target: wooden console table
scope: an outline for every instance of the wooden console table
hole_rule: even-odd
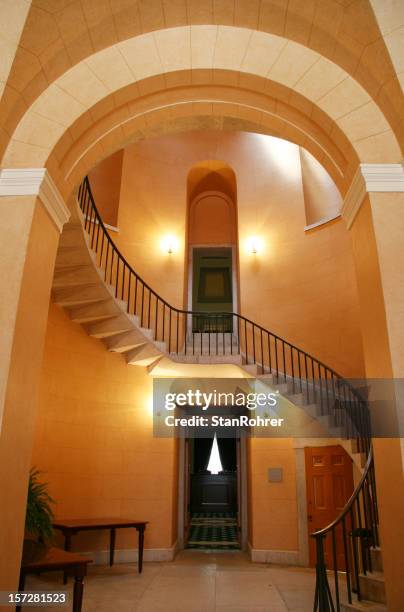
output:
[[[65,519],[54,522],[53,527],[61,531],[65,538],[65,550],[70,552],[71,546],[71,537],[81,531],[98,530],[102,530],[106,529],[110,530],[110,555],[109,562],[112,567],[114,560],[116,529],[129,528],[135,528],[138,532],[138,572],[142,572],[144,541],[144,534],[148,521],[141,521],[129,519],[117,518],[98,518],[96,519]]]
[[[93,560],[76,553],[67,552],[57,548],[48,548],[42,557],[36,560],[23,562],[21,567],[20,574],[19,591],[23,591],[25,587],[25,580],[27,575],[51,571],[63,571],[65,575],[74,577],[73,598],[73,604],[72,608],[73,612],[81,612],[83,593],[83,579],[87,572],[87,565]],[[19,611],[21,607],[17,606],[15,611]]]

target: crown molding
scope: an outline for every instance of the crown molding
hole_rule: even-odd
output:
[[[360,165],[361,172],[365,182],[367,192],[404,192],[404,166],[401,164],[368,164],[364,163]]]
[[[344,199],[341,214],[350,229],[367,193],[378,192],[404,192],[404,168],[402,164],[367,164],[360,164]]]
[[[70,213],[60,193],[46,168],[21,168],[17,169],[4,169],[0,170],[0,196],[38,196],[57,228],[61,232],[64,225],[70,217]]]

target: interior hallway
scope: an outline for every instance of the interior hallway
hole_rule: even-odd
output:
[[[142,575],[138,576],[134,564],[118,564],[112,567],[98,566],[91,567],[85,582],[83,606],[83,612],[110,612],[115,609],[124,612],[274,612],[312,612],[315,575],[313,569],[251,563],[247,554],[237,551],[216,552],[200,551],[182,551],[172,563],[145,563]],[[57,573],[38,578],[30,576],[25,589],[63,589],[60,577]],[[53,612],[62,608],[46,608]]]

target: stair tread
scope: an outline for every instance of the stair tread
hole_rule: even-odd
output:
[[[361,578],[377,580],[381,582],[385,582],[384,573],[376,570],[371,572],[369,571],[368,570],[367,574],[361,573],[359,575]]]
[[[362,600],[360,601],[356,601],[351,604],[343,602],[342,604],[345,609],[350,610],[365,610],[371,612],[387,612],[388,610],[387,605],[379,603],[366,600]]]

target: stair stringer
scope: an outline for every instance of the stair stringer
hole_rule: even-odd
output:
[[[77,203],[69,222],[65,225],[60,241],[56,259],[52,295],[53,301],[61,306],[68,312],[71,319],[80,324],[90,336],[100,339],[109,351],[121,353],[127,362],[133,365],[151,366],[156,363],[167,353],[165,343],[155,341],[152,330],[141,327],[138,317],[127,312],[127,303],[115,297],[115,289],[106,281],[104,271],[97,265],[95,255],[91,248],[90,239],[84,228],[84,221]],[[131,336],[131,342],[122,351],[120,345],[125,345],[125,336]]]

